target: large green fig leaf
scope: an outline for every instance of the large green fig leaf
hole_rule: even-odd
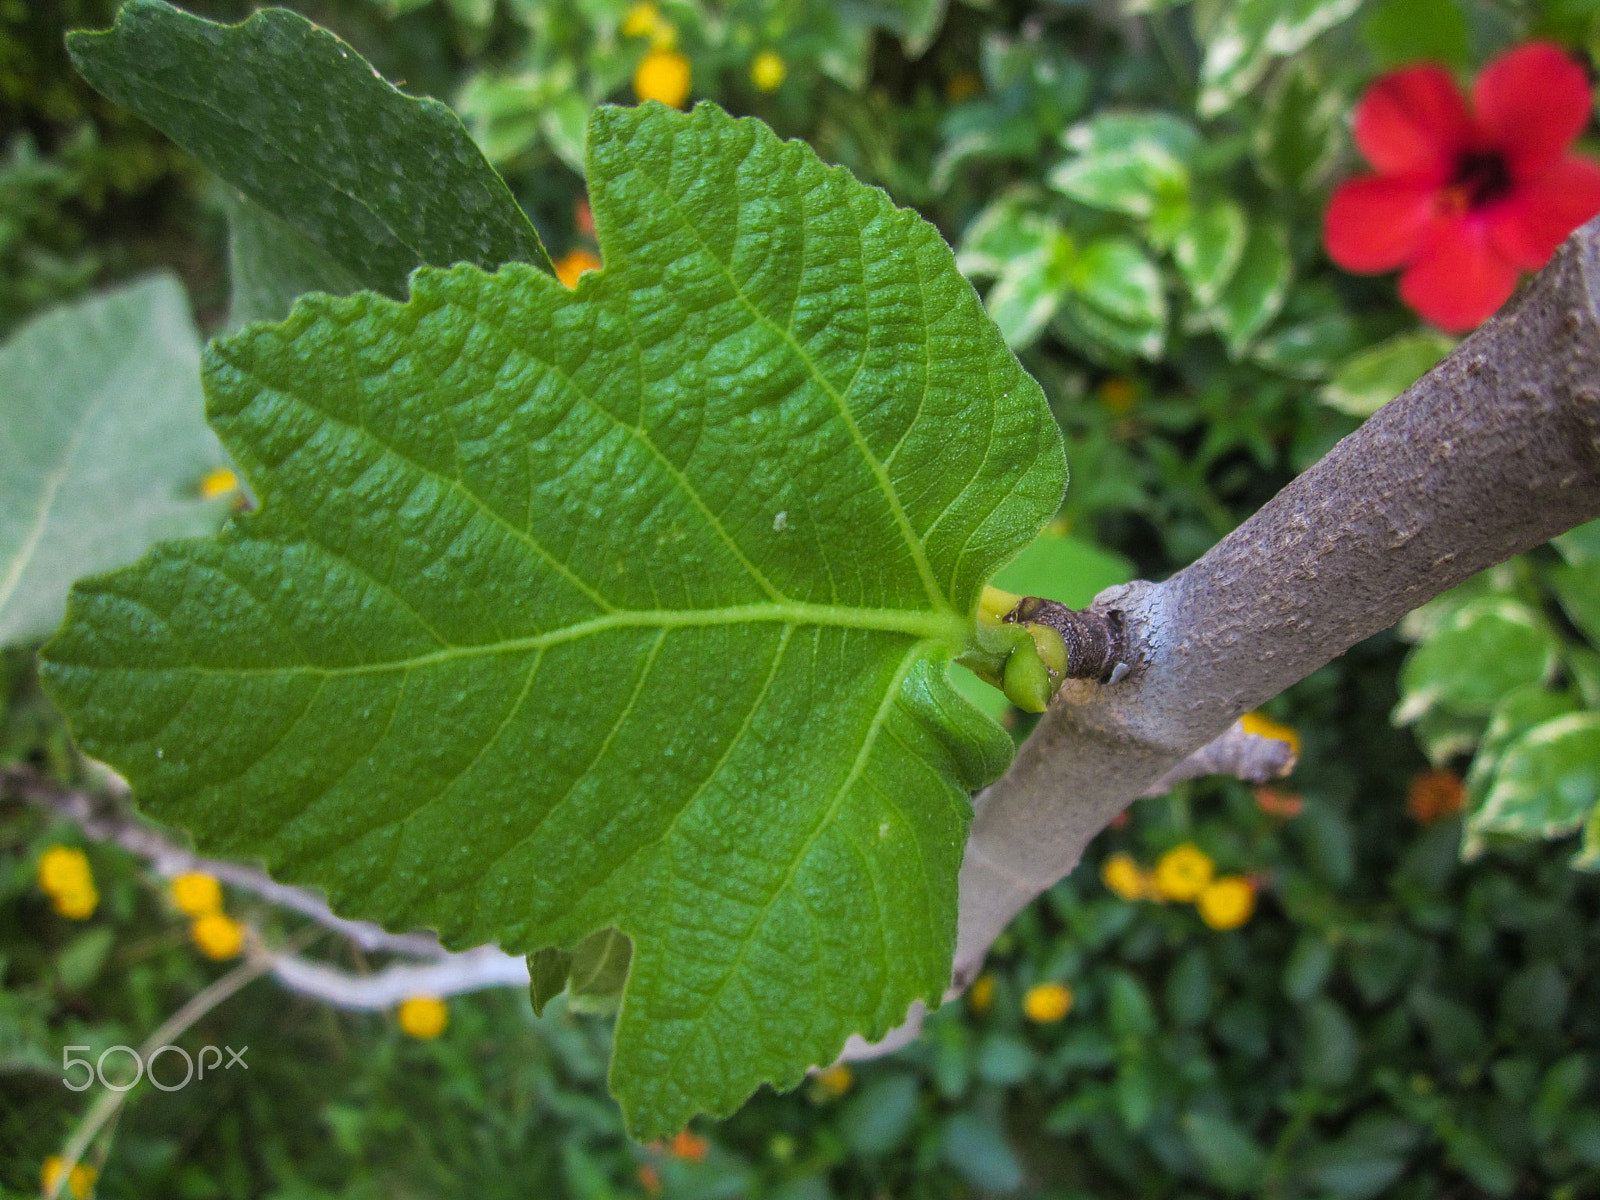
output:
[[[135,567],[78,585],[64,630],[45,650],[45,677],[87,751],[124,771],[152,815],[188,827],[207,853],[261,857],[278,876],[326,887],[337,909],[397,926],[433,925],[449,943],[572,948],[588,933],[614,927],[633,942],[617,1029],[611,1082],[636,1137],[674,1132],[696,1111],[729,1112],[763,1081],[789,1087],[857,1032],[876,1038],[947,986],[970,792],[1005,768],[1010,740],[953,692],[947,661],[967,643],[983,581],[1030,540],[1059,503],[1066,473],[1055,421],[930,225],[760,124],[703,104],[688,116],[656,105],[598,110],[590,126],[587,175],[606,265],[571,292],[533,268],[419,270],[405,305],[372,295],[303,298],[283,325],[256,325],[209,348],[205,370],[211,418],[263,505],[212,541],[165,545]]]
[[[199,374],[201,349],[182,286],[170,275],[161,275],[54,310],[21,327],[0,349],[0,645],[43,638],[60,622],[70,586],[79,576],[129,563],[160,538],[216,532],[228,502],[200,498],[201,479],[224,460],[214,435],[205,427]]]
[[[256,299],[282,281],[284,257],[303,275],[314,259],[323,277],[347,272],[359,285],[404,298],[407,276],[420,264],[443,266],[465,261],[492,270],[505,261],[526,261],[549,268],[547,257],[530,222],[453,113],[437,100],[413,98],[398,91],[336,35],[285,9],[264,9],[234,27],[196,18],[160,0],[129,0],[107,33],[74,32],[66,39],[75,66],[98,91],[157,126],[286,227],[287,244],[276,250],[260,245],[269,223],[251,212],[243,243],[235,239],[235,271],[269,276],[247,286]],[[240,244],[263,253],[240,260]]]

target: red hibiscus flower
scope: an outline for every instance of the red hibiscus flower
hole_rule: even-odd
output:
[[[1334,194],[1326,214],[1325,243],[1334,262],[1353,272],[1380,272],[1403,267],[1401,297],[1423,317],[1448,332],[1466,331],[1486,319],[1513,293],[1520,271],[1540,269],[1572,230],[1600,212],[1600,165],[1566,153],[1590,117],[1590,87],[1583,69],[1554,44],[1535,42],[1520,46],[1487,65],[1473,86],[1471,110],[1449,73],[1434,64],[1407,68],[1380,78],[1361,100],[1354,118],[1355,142],[1377,173],[1345,182]]]

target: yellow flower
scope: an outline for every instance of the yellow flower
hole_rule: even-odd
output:
[[[97,1178],[96,1168],[79,1163],[67,1175],[67,1188],[59,1194],[64,1196],[69,1195],[79,1200],[85,1200],[91,1193]],[[41,1191],[47,1196],[55,1193],[61,1182],[66,1163],[60,1156],[49,1156],[44,1162],[41,1173]]]
[[[676,45],[677,31],[670,21],[663,18],[656,3],[643,2],[635,4],[628,12],[620,28],[624,37],[649,37],[653,49],[670,49]]]
[[[1197,901],[1199,915],[1206,925],[1217,930],[1228,930],[1240,927],[1249,920],[1255,907],[1255,890],[1244,876],[1230,875],[1218,878],[1202,891]]]
[[[993,975],[989,973],[983,973],[971,986],[967,994],[968,1003],[974,1012],[981,1013],[987,1011],[993,1001],[996,985]]]
[[[52,907],[58,914],[71,919],[82,920],[89,918],[97,907],[99,898],[97,890],[90,884],[84,887],[57,892],[52,897]]]
[[[1107,888],[1123,900],[1134,901],[1152,897],[1154,888],[1150,875],[1138,865],[1132,856],[1124,852],[1111,854],[1103,863],[1100,874],[1102,881]]]
[[[92,885],[92,873],[83,850],[59,845],[50,847],[40,856],[37,866],[38,882],[43,891],[51,895]]]
[[[1240,721],[1245,732],[1288,743],[1294,754],[1298,756],[1301,750],[1301,742],[1297,733],[1291,728],[1264,716],[1257,712],[1250,712],[1241,717]]]
[[[448,1012],[445,1003],[438,998],[427,996],[414,996],[404,1001],[399,1007],[397,1015],[399,1026],[409,1036],[420,1039],[430,1039],[438,1037],[448,1025]]]
[[[1072,989],[1059,981],[1034,985],[1025,994],[1023,1004],[1024,1013],[1030,1020],[1040,1023],[1053,1023],[1061,1020],[1070,1012],[1075,998]]]
[[[783,82],[786,76],[786,63],[775,51],[768,49],[759,53],[752,62],[751,71],[751,79],[755,87],[764,92],[774,92]]]
[[[239,487],[239,481],[234,471],[225,467],[213,470],[204,477],[199,486],[199,492],[202,498],[209,499],[235,492]]]
[[[58,914],[73,919],[87,919],[96,909],[99,898],[87,858],[81,850],[65,846],[52,846],[41,855],[37,865],[37,876],[40,887],[51,899],[53,908]]]
[[[688,97],[691,87],[691,67],[687,58],[675,51],[655,49],[643,59],[634,75],[633,88],[639,101],[656,100],[675,108],[681,108]]]
[[[561,282],[569,288],[575,288],[579,279],[584,273],[600,270],[603,264],[599,257],[588,249],[579,248],[571,251],[555,264],[556,273]]]
[[[1160,895],[1166,899],[1185,902],[1195,900],[1212,881],[1214,873],[1214,863],[1204,852],[1191,843],[1184,843],[1164,853],[1155,868],[1155,883]]]
[[[847,1093],[853,1085],[853,1071],[847,1064],[837,1063],[816,1074],[815,1080],[820,1089],[830,1097],[840,1097]]]
[[[212,875],[202,872],[186,872],[173,878],[169,885],[169,894],[175,906],[186,915],[197,918],[222,911],[222,892],[218,880]]]
[[[206,956],[215,960],[224,960],[237,956],[242,949],[244,936],[242,925],[218,911],[197,917],[191,924],[191,937],[196,945]]]

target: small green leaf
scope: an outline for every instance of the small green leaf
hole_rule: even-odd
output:
[[[57,980],[63,989],[70,992],[79,992],[91,985],[100,974],[112,946],[115,930],[109,926],[99,926],[87,930],[77,936],[61,951],[56,960]]]
[[[1400,672],[1401,699],[1393,719],[1405,725],[1438,705],[1462,716],[1487,715],[1506,693],[1519,686],[1540,681],[1549,673],[1557,646],[1534,611],[1511,599],[1489,596],[1471,602],[1459,609],[1436,631],[1409,654]]]
[[[435,100],[408,97],[389,84],[343,41],[292,11],[263,9],[240,25],[224,26],[192,16],[160,0],[129,0],[108,33],[69,33],[68,48],[77,69],[104,95],[152,123],[366,286],[402,298],[409,273],[418,266],[471,262],[490,271],[506,262],[521,261],[552,269],[532,225],[449,108]]]
[[[1338,156],[1342,143],[1342,121],[1350,106],[1345,94],[1322,77],[1310,61],[1302,57],[1286,68],[1269,92],[1260,121],[1256,124],[1252,145],[1259,171],[1271,186],[1288,190],[1303,191],[1318,185]]]
[[[1568,563],[1576,564],[1591,561],[1600,561],[1600,519],[1579,526],[1551,540]]]
[[[1136,243],[1124,238],[1105,238],[1085,246],[1070,267],[1075,316],[1092,335],[1103,336],[1118,349],[1130,349],[1150,359],[1158,357],[1164,342],[1167,313],[1166,295],[1160,270]]]
[[[1254,1191],[1260,1186],[1266,1170],[1267,1156],[1258,1143],[1230,1119],[1213,1113],[1193,1111],[1183,1115],[1182,1126],[1190,1146],[1201,1163],[1210,1181],[1227,1192],[1236,1194]]]
[[[1304,1009],[1302,1016],[1303,1030],[1299,1066],[1306,1083],[1313,1087],[1332,1090],[1343,1087],[1355,1076],[1360,1060],[1360,1038],[1350,1017],[1338,1003],[1324,996],[1313,999]]]
[[[1225,7],[1221,17],[1207,35],[1200,75],[1201,90],[1197,109],[1202,117],[1215,117],[1232,106],[1260,81],[1276,58],[1298,53],[1318,35],[1345,20],[1360,6],[1361,0],[1240,0]]]
[[[1462,848],[1462,857],[1471,858],[1483,849],[1481,839],[1474,836],[1473,814],[1483,806],[1504,752],[1533,727],[1577,709],[1579,705],[1570,692],[1551,690],[1538,683],[1530,683],[1510,690],[1501,697],[1491,714],[1487,727],[1477,745],[1473,761],[1465,779],[1467,819],[1467,835]]]
[[[1023,1168],[1014,1151],[992,1122],[970,1113],[956,1113],[947,1118],[941,1130],[943,1160],[971,1185],[984,1191],[1009,1192],[1019,1187],[1024,1181]]]
[[[1048,254],[1064,234],[1058,222],[1036,211],[1041,198],[1033,189],[1018,189],[1003,195],[984,208],[971,222],[962,236],[957,254],[957,263],[962,272],[970,277],[1001,275],[1014,261],[1033,255]]]
[[[1189,188],[1189,162],[1199,147],[1199,137],[1193,127],[1167,113],[1103,113],[1068,130],[1061,140],[1078,154],[1050,171],[1049,185],[1083,204],[1147,219],[1154,215],[1159,204],[1171,205],[1186,198]]]
[[[60,622],[70,585],[80,576],[131,562],[159,538],[213,533],[225,515],[227,501],[203,501],[198,493],[202,478],[224,460],[215,438],[205,426],[199,376],[200,348],[183,289],[172,276],[163,275],[47,313],[19,329],[0,349],[0,607],[0,645],[43,637]]]
[[[1232,358],[1241,357],[1254,338],[1281,310],[1289,290],[1292,268],[1286,232],[1281,227],[1268,221],[1253,225],[1233,277],[1208,313],[1208,317],[1223,339]]]
[[[1474,833],[1493,832],[1548,838],[1562,836],[1581,827],[1600,798],[1600,714],[1581,712],[1562,715],[1532,728],[1508,748],[1502,757],[1482,807],[1471,816]]]
[[[1361,353],[1346,362],[1322,392],[1321,401],[1352,416],[1366,417],[1402,393],[1455,347],[1455,340],[1429,330],[1396,336]]]
[[[1590,641],[1592,645],[1600,646],[1600,559],[1593,558],[1582,561],[1557,564],[1548,571],[1547,579],[1568,617]]]
[[[1243,211],[1232,201],[1220,200],[1194,210],[1175,236],[1172,246],[1173,258],[1185,280],[1197,305],[1206,309],[1217,300],[1238,266],[1246,243],[1247,226]]]
[[[935,229],[805,148],[707,104],[688,114],[653,105],[598,109],[590,128],[588,180],[606,266],[571,290],[528,266],[417,271],[405,305],[372,295],[303,297],[283,325],[255,325],[207,350],[210,415],[262,498],[216,540],[167,544],[129,570],[78,584],[68,625],[45,652],[45,678],[84,748],[126,774],[150,815],[188,828],[206,852],[260,859],[279,877],[323,886],[337,909],[397,927],[432,925],[449,945],[570,946],[608,927],[632,940],[632,963],[616,1028],[611,1081],[635,1136],[672,1134],[697,1112],[729,1113],[763,1081],[788,1088],[856,1033],[881,1037],[918,997],[936,1004],[948,982],[970,796],[1010,760],[1011,740],[951,690],[947,661],[971,639],[981,587],[1057,510],[1066,476],[1059,432],[1041,391],[1009,353]]]
[[[530,999],[536,1016],[542,1016],[546,1005],[565,990],[569,978],[573,957],[572,953],[555,947],[548,947],[535,952],[528,957],[530,980]]]
[[[1069,284],[1065,266],[1070,260],[1071,246],[1064,233],[1056,233],[1054,242],[1039,250],[1011,260],[985,299],[985,308],[1010,347],[1019,350],[1031,344],[1058,310]]]
[[[919,1084],[916,1075],[896,1073],[872,1079],[847,1105],[838,1127],[845,1141],[855,1153],[870,1158],[880,1157],[896,1150],[905,1142],[918,1115]]]

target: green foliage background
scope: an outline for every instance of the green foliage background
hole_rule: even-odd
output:
[[[1140,805],[1096,845],[1086,866],[1026,913],[996,949],[996,997],[986,1013],[952,1005],[912,1050],[858,1070],[850,1094],[763,1095],[718,1127],[704,1163],[629,1144],[603,1088],[608,1022],[494,992],[451,1002],[452,1028],[433,1044],[406,1040],[387,1017],[332,1013],[256,983],[191,1034],[192,1043],[250,1044],[251,1075],[133,1099],[103,1169],[100,1196],[643,1195],[639,1163],[659,1166],[666,1196],[947,1197],[1002,1193],[1049,1196],[1585,1196],[1600,1191],[1600,1056],[1596,1055],[1600,887],[1568,866],[1578,842],[1513,841],[1484,826],[1479,859],[1459,863],[1460,820],[1420,826],[1403,812],[1408,781],[1432,759],[1467,773],[1471,799],[1484,802],[1529,732],[1596,708],[1593,541],[1581,535],[1500,569],[1317,673],[1271,708],[1305,738],[1298,817],[1266,815],[1241,784],[1204,782]],[[1134,5],[1120,15],[1073,4],[952,4],[919,58],[906,51],[904,13],[801,3],[662,4],[695,68],[695,93],[768,120],[941,226],[1066,429],[1074,476],[1061,521],[1155,578],[1193,559],[1447,348],[1394,299],[1393,280],[1342,276],[1321,257],[1320,215],[1330,185],[1353,168],[1348,111],[1376,72],[1423,55],[1472,71],[1515,40],[1541,34],[1590,51],[1597,5],[1396,0],[1322,6],[1286,0]],[[110,3],[0,3],[0,323],[160,262],[183,274],[203,323],[215,328],[226,302],[221,191],[155,133],[97,99],[65,66],[63,29],[109,23]],[[82,925],[53,916],[32,880],[38,851],[75,835],[6,800],[0,821],[0,1185],[28,1194],[84,1103],[58,1083],[61,1045],[135,1043],[214,974],[130,859],[90,847],[103,905]],[[331,1],[294,6],[344,35],[393,79],[455,103],[556,256],[582,244],[572,119],[599,98],[630,100],[627,81],[646,45],[619,33],[624,3]],[[1092,869],[1116,848],[1147,860],[1185,839],[1264,884],[1257,916],[1237,932],[1209,931],[1190,909],[1116,900]],[[71,774],[62,729],[37,692],[26,651],[7,651],[1,757]],[[1045,979],[1071,983],[1078,1004],[1060,1025],[1033,1026],[1019,1012],[1023,990]],[[1487,683],[1436,674],[1492,644],[1521,647]],[[750,84],[749,59],[767,45],[784,53],[790,74],[771,95]],[[1255,49],[1231,66],[1206,53],[1222,32]],[[1468,640],[1407,661],[1407,637],[1427,644],[1452,632]],[[192,3],[200,14],[237,19],[245,5]],[[1580,755],[1572,795],[1594,794]]]

